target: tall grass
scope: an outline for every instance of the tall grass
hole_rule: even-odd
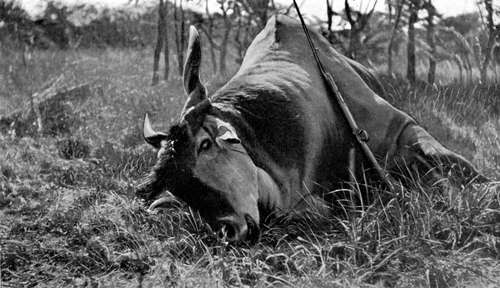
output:
[[[62,85],[90,82],[101,91],[76,109],[84,124],[73,128],[71,137],[12,138],[8,135],[0,135],[0,257],[1,281],[7,285],[53,287],[101,285],[105,287],[221,286],[370,287],[392,286],[397,287],[495,287],[499,282],[500,263],[498,187],[493,184],[446,189],[440,193],[416,183],[412,189],[403,189],[383,201],[378,201],[328,217],[310,213],[306,215],[278,215],[265,223],[259,243],[254,244],[230,245],[217,237],[196,213],[180,202],[151,214],[133,196],[134,187],[155,160],[155,154],[141,139],[140,125],[144,112],[152,113],[156,128],[165,129],[175,118],[184,100],[179,78],[175,77],[155,87],[150,86],[150,51],[116,50],[79,50],[81,51],[36,52],[30,62],[33,68],[22,73],[46,73],[42,76],[21,77],[33,92],[51,77],[65,76]],[[451,84],[439,87],[411,86],[400,79],[385,79],[388,101],[412,115],[443,143],[471,160],[492,179],[499,179],[500,124],[498,110],[499,86]],[[1,88],[2,114],[17,108],[20,94],[10,86]],[[353,182],[351,193],[360,193],[360,188]]]
[[[498,177],[498,171],[500,171],[499,153],[500,141],[498,134],[500,130],[500,100],[499,96],[500,84],[496,83],[487,84],[473,83],[457,83],[440,86],[434,86],[422,85],[412,86],[403,79],[392,79],[388,77],[382,77],[386,87],[388,100],[401,109],[408,112],[442,143],[473,161],[480,169],[489,175]]]

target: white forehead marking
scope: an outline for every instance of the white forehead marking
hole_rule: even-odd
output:
[[[224,139],[235,138],[239,138],[233,126],[229,123],[218,118],[211,116],[207,116],[207,120],[215,122],[218,132],[223,134],[217,135],[218,138]]]

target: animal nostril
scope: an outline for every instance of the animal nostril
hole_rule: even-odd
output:
[[[218,233],[218,235],[221,239],[224,238],[228,239],[229,240],[235,240],[237,234],[237,230],[233,223],[223,223]]]

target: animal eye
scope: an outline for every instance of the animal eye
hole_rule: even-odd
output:
[[[225,142],[232,144],[240,144],[241,142],[239,139],[235,138],[229,138],[224,140],[227,141]]]
[[[199,147],[198,152],[205,151],[209,149],[210,149],[210,148],[212,144],[210,140],[206,139],[202,141]]]

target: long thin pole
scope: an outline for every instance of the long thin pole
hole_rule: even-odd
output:
[[[293,0],[294,5],[301,22],[304,31],[306,35],[307,40],[312,51],[313,55],[321,74],[329,87],[330,87],[345,118],[355,138],[360,146],[362,151],[370,163],[376,171],[381,180],[386,184],[388,188],[392,190],[392,186],[388,176],[378,162],[366,142],[368,141],[368,133],[364,130],[359,128],[353,116],[337,86],[332,75],[326,71],[319,58],[318,51],[315,47],[298,6],[295,0]]]

